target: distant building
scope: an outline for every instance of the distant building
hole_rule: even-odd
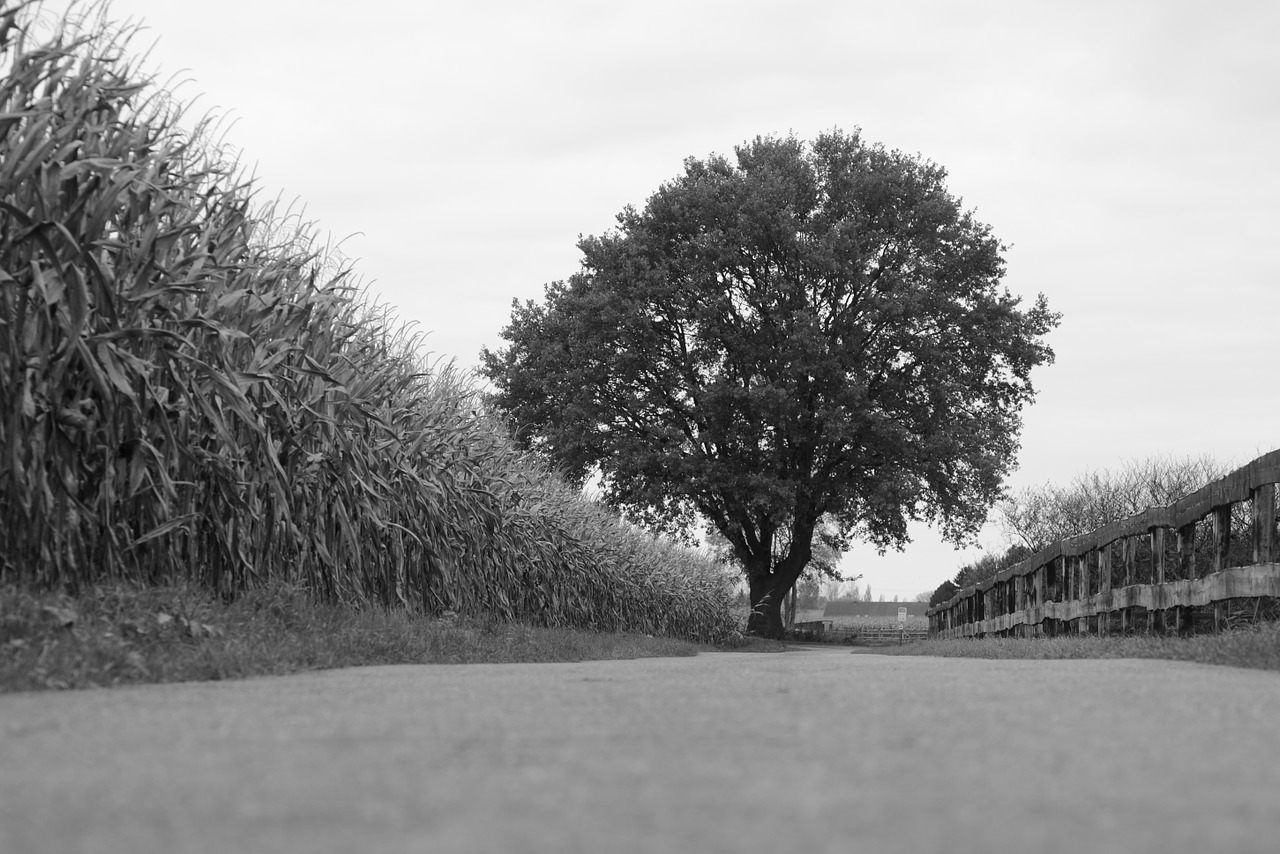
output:
[[[829,602],[825,607],[823,618],[828,619],[835,617],[897,617],[899,608],[906,607],[908,616],[925,617],[930,604],[923,602],[870,602],[843,600]]]

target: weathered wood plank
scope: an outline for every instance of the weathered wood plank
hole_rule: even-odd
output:
[[[1046,618],[1062,620],[1076,620],[1106,612],[1138,607],[1151,611],[1177,607],[1201,607],[1232,599],[1280,596],[1280,562],[1242,567],[1236,567],[1203,578],[1172,581],[1164,584],[1135,585],[1112,590],[1109,594],[1100,593],[1080,600],[1045,604],[1043,611]]]

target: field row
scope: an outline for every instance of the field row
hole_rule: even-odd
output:
[[[89,15],[33,27],[39,6],[0,11],[0,98],[6,118],[0,125],[0,445],[0,583],[77,590],[102,582],[196,583],[225,596],[274,582],[301,587],[329,600],[497,616],[561,625],[717,640],[731,632],[726,571],[707,557],[638,532],[511,442],[507,423],[488,414],[475,384],[449,366],[429,361],[420,339],[364,297],[351,269],[293,214],[254,202],[259,189],[209,133],[210,122],[187,122],[172,94],[156,87],[127,52],[131,31]],[[29,34],[53,32],[42,44]]]

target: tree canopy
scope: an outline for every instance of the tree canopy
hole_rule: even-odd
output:
[[[931,608],[951,599],[961,588],[951,581],[947,579],[934,590],[927,600]]]
[[[813,528],[826,513],[844,537],[860,537],[884,548],[902,545],[910,520],[927,520],[958,541],[979,527],[1014,462],[1022,407],[1032,400],[1031,369],[1053,361],[1044,337],[1059,321],[1041,296],[1029,308],[1002,286],[1004,246],[947,191],[944,168],[835,129],[807,144],[792,137],[760,137],[735,149],[735,157],[688,158],[682,174],[658,188],[642,209],[626,206],[610,233],[581,238],[582,267],[566,280],[548,284],[543,302],[515,303],[503,350],[482,353],[483,371],[497,388],[492,401],[511,415],[519,440],[546,453],[576,479],[598,474],[606,500],[649,524],[686,531],[702,516],[730,543],[747,572],[754,612],[749,628],[770,635],[780,631],[779,603],[810,559]],[[782,535],[790,542],[782,558],[773,557],[773,544]]]

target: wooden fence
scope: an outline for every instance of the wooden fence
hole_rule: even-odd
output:
[[[1007,636],[1037,636],[1073,633],[1127,631],[1139,628],[1189,632],[1198,621],[1221,628],[1234,607],[1248,602],[1255,613],[1263,602],[1280,597],[1280,566],[1277,545],[1276,485],[1280,480],[1280,450],[1275,450],[1167,507],[1153,508],[1085,534],[1056,543],[928,611],[931,637]]]
[[[929,630],[921,625],[909,625],[900,630],[897,625],[889,623],[857,626],[847,625],[836,626],[833,621],[824,620],[795,623],[793,631],[797,637],[803,640],[809,640],[838,643],[853,643],[857,642],[878,643],[918,640],[928,636]]]
[[[842,642],[857,643],[897,643],[902,640],[909,641],[922,640],[928,636],[928,629],[916,627],[910,627],[900,630],[895,627],[864,627],[853,629],[836,629],[831,632],[832,637]]]

